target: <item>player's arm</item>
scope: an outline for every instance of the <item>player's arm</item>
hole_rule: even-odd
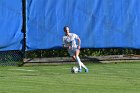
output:
[[[79,36],[75,34],[74,33],[74,38],[78,40],[78,49],[80,49],[81,45],[81,40]]]
[[[66,44],[63,44],[63,48],[70,49],[71,49],[71,46]]]
[[[63,40],[63,45],[62,43],[63,48],[67,48],[68,47]]]
[[[67,48],[69,47],[64,44],[62,44],[63,46],[63,48]]]
[[[63,38],[63,42],[62,47],[65,48],[66,46],[64,39],[64,36]]]
[[[78,39],[78,49],[80,49],[81,45],[81,40],[78,36],[77,41]]]
[[[68,46],[65,42],[64,36],[63,38],[63,45],[62,43],[63,48],[68,48]]]

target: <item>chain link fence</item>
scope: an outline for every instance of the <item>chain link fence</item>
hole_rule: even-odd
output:
[[[140,50],[136,49],[114,48],[115,49],[111,48],[106,49],[108,48],[105,49],[81,49],[80,56],[81,60],[87,62],[92,61],[96,62],[100,60],[127,60],[125,59],[130,60],[135,60],[140,59],[140,57],[137,57],[135,56],[140,54]],[[51,49],[52,50],[40,50],[26,51],[26,56],[24,61],[25,65],[26,63],[29,64],[42,64],[42,63],[46,64],[51,63],[51,64],[55,63],[59,64],[64,63],[70,63],[74,61],[70,56],[69,58],[69,55],[66,49],[59,49],[55,50]]]
[[[23,61],[22,62],[23,58],[23,53],[20,51],[0,51],[0,66],[18,66],[22,65]]]
[[[39,60],[43,60],[41,59],[45,58],[44,62],[50,61],[50,63],[51,63],[58,61],[66,61],[70,60],[69,58],[65,58],[65,57],[69,57],[69,54],[68,54],[66,49],[61,49],[55,50],[51,49],[49,50],[40,50],[26,51],[22,52],[24,51],[0,51],[0,66],[21,66],[27,62],[28,62],[28,59],[36,61],[35,59],[36,59],[40,62]],[[138,49],[121,49],[117,48],[119,49],[81,49],[80,57],[83,58],[88,58],[88,56],[100,56],[117,55],[140,55],[140,50]],[[58,59],[60,60],[57,60]]]
[[[102,49],[104,48],[100,49],[93,49],[95,48],[90,49],[86,48],[87,49],[81,49],[80,53],[80,57],[89,56],[99,56],[114,55],[134,55],[132,54],[136,55],[140,55],[140,50],[138,49],[129,49],[125,48],[127,49],[123,48],[125,49],[121,48],[108,48]],[[27,55],[24,57],[29,58],[37,58],[52,57],[65,57],[70,55],[68,54],[66,49],[57,49],[55,50],[51,49],[49,50],[40,50],[26,51],[25,55]]]

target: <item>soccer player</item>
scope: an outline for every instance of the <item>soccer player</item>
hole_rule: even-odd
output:
[[[69,54],[74,60],[78,62],[79,66],[79,72],[82,72],[82,68],[84,68],[86,73],[87,71],[88,73],[88,68],[82,63],[79,57],[80,49],[81,41],[79,37],[79,36],[74,33],[70,33],[70,30],[68,26],[65,26],[64,28],[65,36],[63,36],[63,47],[66,48],[67,48]],[[78,40],[78,45],[76,44],[76,40]]]

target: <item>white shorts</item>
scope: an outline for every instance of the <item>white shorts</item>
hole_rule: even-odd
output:
[[[72,49],[68,49],[68,52],[70,56],[74,56],[76,51],[80,50],[78,48],[74,48]]]

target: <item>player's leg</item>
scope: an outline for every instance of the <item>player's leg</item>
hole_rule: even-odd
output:
[[[80,71],[82,71],[82,66],[84,68],[86,72],[88,72],[88,68],[82,63],[79,57],[80,50],[77,50],[75,53],[75,58],[81,67],[80,66]]]
[[[75,54],[75,50],[68,50],[69,55],[71,56],[73,60],[77,61],[79,66],[79,69],[82,69],[82,67],[79,61],[76,60]],[[79,70],[79,72],[80,72],[80,71]]]
[[[75,54],[73,57],[72,55],[72,59],[75,61],[76,61]]]
[[[71,57],[73,58],[73,60],[77,61],[79,66],[79,72],[82,72],[82,67],[81,62],[77,60],[75,55]]]

